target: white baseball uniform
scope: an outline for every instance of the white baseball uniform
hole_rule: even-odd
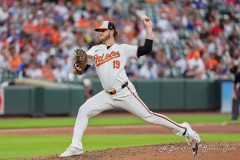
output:
[[[137,57],[137,52],[138,46],[123,44],[119,45],[114,43],[108,50],[106,45],[100,45],[94,46],[87,52],[88,56],[88,64],[95,65],[97,73],[101,82],[102,86],[104,90],[99,93],[88,100],[80,107],[77,118],[75,124],[73,137],[71,146],[83,149],[81,140],[88,123],[88,119],[104,111],[117,107],[121,108],[130,112],[147,122],[160,125],[169,128],[173,130],[176,135],[181,136],[185,131],[185,127],[171,120],[163,115],[152,112],[148,108],[138,96],[134,86],[129,80],[126,74],[125,68],[124,68],[129,57]],[[108,92],[115,89],[117,94],[109,94]],[[128,82],[127,86],[123,88],[121,87]]]

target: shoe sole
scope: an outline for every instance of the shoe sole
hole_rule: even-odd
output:
[[[68,156],[61,156],[61,155],[58,157],[63,158],[70,157],[79,156],[83,154],[83,152],[81,152],[81,153]]]
[[[60,158],[64,158],[71,157],[80,156],[82,154],[75,154],[77,155],[65,156],[59,156]]]

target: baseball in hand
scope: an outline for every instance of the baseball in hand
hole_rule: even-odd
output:
[[[145,15],[142,15],[141,19],[144,21],[146,20],[147,21],[151,19]]]

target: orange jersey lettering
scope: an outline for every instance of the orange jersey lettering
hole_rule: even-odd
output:
[[[116,51],[112,51],[111,53],[104,55],[106,54],[99,55],[95,54],[94,57],[93,57],[97,67],[98,67],[103,64],[115,58],[121,57],[120,56],[120,55],[119,51],[115,52]]]

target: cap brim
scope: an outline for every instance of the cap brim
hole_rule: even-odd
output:
[[[108,28],[98,28],[94,30],[97,32],[98,32],[102,30],[108,30]]]

